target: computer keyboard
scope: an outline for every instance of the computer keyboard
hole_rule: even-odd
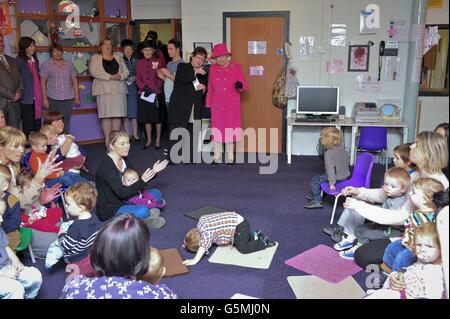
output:
[[[328,118],[296,118],[295,121],[297,123],[318,123],[316,122],[323,123],[330,123],[335,121],[335,120]]]

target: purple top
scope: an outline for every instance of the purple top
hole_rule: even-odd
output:
[[[81,276],[75,276],[73,280],[63,288],[61,299],[176,299],[177,297],[175,293],[165,285],[153,285],[147,282],[129,279],[121,277],[86,277],[79,275]]]
[[[137,62],[136,71],[136,82],[138,89],[138,94],[142,93],[143,89],[146,85],[155,93],[159,94],[163,91],[161,89],[163,85],[163,81],[157,76],[157,70],[162,68],[161,62],[159,58],[153,58],[147,59],[143,58]]]
[[[77,73],[72,63],[64,60],[62,64],[55,62],[52,58],[42,64],[40,75],[47,79],[47,96],[54,100],[66,100],[73,99],[75,96],[72,83],[72,77],[76,77]]]

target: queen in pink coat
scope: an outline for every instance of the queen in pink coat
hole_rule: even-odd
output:
[[[212,140],[214,141],[214,160],[212,164],[214,165],[220,162],[221,158],[222,145],[226,142],[227,156],[227,162],[230,166],[234,164],[234,142],[240,141],[242,137],[240,100],[240,93],[247,90],[248,85],[245,79],[241,65],[229,60],[231,54],[228,50],[226,44],[218,44],[214,46],[211,59],[216,59],[216,64],[211,65],[208,83],[208,91],[206,101],[206,107],[211,109]]]

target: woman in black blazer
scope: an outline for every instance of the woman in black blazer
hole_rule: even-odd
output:
[[[127,157],[130,149],[129,134],[122,132],[112,131],[105,142],[109,152],[100,163],[96,173],[96,185],[98,192],[98,198],[96,208],[96,213],[100,221],[106,221],[117,215],[128,213],[144,220],[149,227],[154,228],[161,228],[165,223],[164,218],[157,216],[149,216],[149,209],[145,206],[131,205],[126,203],[126,200],[142,191],[146,188],[148,182],[156,176],[155,175],[166,168],[168,161],[156,162],[153,167],[146,170],[138,181],[130,186],[124,186],[122,182],[123,173],[128,169],[134,169]]]
[[[174,84],[174,88],[171,96],[168,113],[168,121],[171,132],[178,128],[183,128],[188,130],[190,135],[190,140],[189,159],[186,153],[188,150],[183,147],[183,157],[182,162],[186,163],[188,162],[192,163],[196,161],[198,154],[192,151],[197,144],[197,140],[193,134],[193,124],[194,120],[201,120],[204,106],[204,98],[206,95],[206,91],[208,80],[207,68],[203,65],[207,57],[207,53],[205,49],[201,47],[197,47],[193,52],[191,62],[179,64],[177,70]],[[180,159],[170,157],[170,150],[179,140],[169,140],[169,147],[166,151],[166,156],[171,163],[181,163]]]

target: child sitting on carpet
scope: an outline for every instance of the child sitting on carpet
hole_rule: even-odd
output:
[[[340,252],[340,256],[345,259],[353,260],[356,249],[370,241],[389,238],[401,237],[403,232],[403,227],[399,226],[398,227],[381,225],[372,222],[368,223],[364,223],[364,219],[358,215],[353,218],[348,218],[347,222],[339,224],[344,228],[347,237],[340,242],[334,245],[334,249]],[[407,199],[407,192],[410,186],[411,180],[410,176],[406,170],[402,168],[394,167],[385,172],[384,179],[384,183],[381,190],[386,194],[387,198],[381,206],[385,209],[396,210],[401,208]],[[360,191],[353,187],[348,187],[343,190],[344,195],[357,195]],[[354,212],[350,214],[358,214]]]
[[[164,208],[166,205],[166,200],[162,199],[162,195],[160,191],[156,189],[152,189],[148,190],[140,191],[139,194],[132,197],[128,199],[128,203],[135,205],[140,205],[148,207],[149,209],[156,208]],[[138,174],[135,170],[131,169],[127,169],[124,173],[122,178],[122,182],[124,186],[129,187],[141,179]]]
[[[20,204],[18,199],[12,194],[7,191],[10,186],[12,177],[11,172],[7,166],[0,165],[0,200],[4,201],[6,205],[5,211],[3,213],[3,222],[1,227],[8,237],[8,240],[12,249],[15,250],[20,243],[20,235],[19,231],[20,225]]]
[[[435,223],[427,223],[416,230],[414,237],[414,253],[417,258],[417,262],[410,266],[398,272],[392,272],[381,289],[375,291],[366,297],[368,299],[442,299],[445,289],[444,276],[441,261],[441,249],[437,229]],[[403,287],[397,287],[390,282],[393,277],[396,282],[401,282]]]
[[[342,132],[338,129],[333,127],[323,128],[320,134],[320,142],[326,150],[324,156],[326,175],[318,175],[313,177],[311,181],[311,194],[306,197],[310,201],[305,204],[304,208],[311,209],[322,208],[323,204],[322,205],[323,200],[321,194],[321,188],[320,184],[327,181],[329,184],[330,190],[334,191],[336,182],[347,179],[350,175],[349,164],[349,155],[342,144],[343,137]]]
[[[68,229],[66,233],[59,233],[60,243],[64,250],[64,256],[70,263],[79,267],[79,273],[88,276],[94,276],[95,272],[91,265],[90,256],[90,249],[98,232],[102,225],[96,216],[90,212],[95,208],[97,197],[97,190],[89,183],[79,183],[68,188],[64,195],[67,212],[76,219]]]
[[[393,161],[396,168],[397,167],[405,169],[410,175],[414,172],[416,168],[415,164],[410,161],[410,149],[411,143],[406,143],[408,144],[401,144],[395,147],[393,153],[394,151],[394,157]]]
[[[409,197],[411,201],[417,209],[413,211],[404,223],[405,229],[402,239],[393,242],[387,246],[383,258],[383,263],[381,267],[385,272],[390,273],[394,271],[398,272],[414,263],[416,259],[413,253],[413,239],[416,230],[427,223],[434,223],[438,212],[441,208],[448,205],[448,194],[446,203],[440,203],[435,199],[441,197],[441,194],[445,194],[444,188],[442,184],[434,179],[430,178],[420,178],[414,182]]]
[[[145,281],[146,281],[152,284],[153,285],[159,285],[159,284],[161,280],[164,276],[166,271],[166,269],[164,265],[162,256],[159,251],[159,250],[153,247],[150,247],[150,261],[148,270],[146,274],[139,279]]]
[[[60,227],[56,225],[60,222],[62,214],[62,209],[58,207],[54,207],[48,208],[44,206],[39,202],[39,198],[34,198],[31,205],[28,209],[24,209],[23,213],[21,215],[22,227],[28,227],[39,231],[59,233]],[[32,181],[34,177],[29,171],[23,170],[18,176],[16,181],[18,185],[21,189],[23,191],[30,187]]]
[[[13,251],[8,245],[8,238],[1,226],[0,228],[0,299],[31,299],[36,297],[41,286],[42,282],[42,276],[39,270],[34,267],[24,267]],[[6,209],[6,203],[0,199],[0,227],[3,221],[3,216]]]
[[[188,265],[195,265],[200,261],[204,254],[208,254],[209,249],[213,243],[221,246],[230,244],[235,246],[240,253],[247,254],[262,250],[277,245],[274,241],[260,233],[256,238],[250,232],[250,226],[247,220],[242,216],[235,212],[223,212],[221,213],[211,214],[200,217],[197,227],[190,230],[185,237],[183,245],[187,251],[196,253],[195,257],[184,261],[183,264]]]

